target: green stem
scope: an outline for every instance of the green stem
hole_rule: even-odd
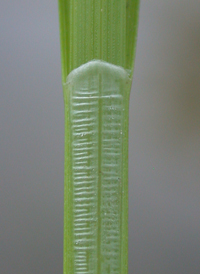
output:
[[[62,73],[65,108],[65,174],[64,207],[64,274],[107,274],[111,273],[122,274],[127,274],[128,264],[128,118],[129,96],[132,78],[139,0],[133,0],[127,1],[123,0],[59,0],[60,22]]]

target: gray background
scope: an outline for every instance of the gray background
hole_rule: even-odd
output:
[[[133,87],[130,102],[129,168],[130,204],[129,215],[130,219],[129,248],[129,274],[200,274],[200,0],[147,0],[141,2],[138,42]],[[49,0],[40,1],[9,0],[0,2],[0,273],[5,274],[41,274],[62,273],[63,193],[64,115],[61,80],[59,35],[57,1]]]

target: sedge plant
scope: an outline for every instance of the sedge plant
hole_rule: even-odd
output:
[[[64,274],[128,274],[128,129],[129,101],[133,72],[139,5],[139,0],[59,0],[60,35],[61,47],[62,78],[65,112],[65,157],[64,180]]]

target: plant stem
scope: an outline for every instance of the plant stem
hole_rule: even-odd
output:
[[[107,274],[111,273],[122,274],[127,274],[128,268],[128,119],[129,97],[132,79],[139,0],[86,0],[82,1],[76,0],[59,0],[61,47],[62,75],[65,109],[65,173],[64,196],[64,274]]]

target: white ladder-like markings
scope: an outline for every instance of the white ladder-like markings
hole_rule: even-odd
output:
[[[68,76],[67,81],[70,110],[71,142],[72,171],[73,215],[73,245],[74,267],[74,274],[121,274],[121,208],[123,176],[123,141],[124,97],[125,87],[129,79],[128,74],[124,69],[101,61],[92,61],[71,72]]]

